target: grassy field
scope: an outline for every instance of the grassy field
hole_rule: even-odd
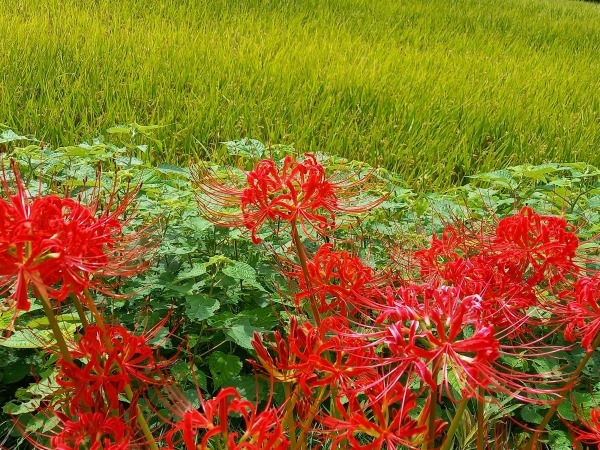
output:
[[[379,163],[398,170],[412,186],[434,188],[460,182],[465,175],[510,164],[530,162],[582,160],[600,165],[600,4],[560,0],[499,0],[491,3],[474,0],[331,0],[327,1],[199,0],[3,0],[0,41],[0,121],[23,133],[30,133],[55,144],[71,144],[87,139],[118,123],[170,124],[159,132],[168,145],[153,157],[181,163],[204,146],[210,152],[219,142],[248,136],[272,143],[293,143],[301,151],[324,151]]]

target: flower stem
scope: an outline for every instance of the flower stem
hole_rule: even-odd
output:
[[[305,419],[301,424],[301,432],[298,438],[297,445],[293,447],[289,446],[291,450],[297,450],[301,444],[302,448],[306,448],[306,437],[308,430],[309,425],[312,423],[317,413],[319,408],[325,397],[327,389],[327,386],[322,386],[319,391],[316,398],[315,402],[311,405],[308,416]]]
[[[85,314],[82,303],[76,295],[72,293],[70,296],[71,300],[72,300],[78,314],[81,324],[85,329],[89,326],[89,322]]]
[[[557,400],[552,405],[545,415],[541,423],[536,428],[531,439],[525,448],[525,450],[533,450],[541,433],[557,411],[559,405],[564,399],[566,395],[566,392],[560,394]],[[567,382],[567,386],[571,385],[574,382],[584,369],[586,365],[598,346],[600,345],[600,332],[596,337],[591,345],[591,350],[584,356]]]
[[[46,316],[52,329],[54,337],[55,337],[63,359],[69,363],[73,363],[73,360],[57,320],[52,308],[47,292],[43,289],[35,289],[41,302]]]
[[[435,429],[436,411],[436,407],[438,391],[438,386],[436,385],[431,390],[429,397],[429,407],[427,419],[427,430],[426,439],[423,446],[423,450],[427,450],[429,448],[435,448]],[[437,369],[434,368],[432,372],[433,379],[436,380],[437,378]]]
[[[289,383],[284,383],[284,392],[286,400],[287,400],[286,405],[287,410],[285,415],[283,419],[283,424],[284,428],[287,432],[291,449],[296,446],[296,430],[294,424],[294,420],[293,413],[296,402],[297,396],[295,391],[292,395],[290,392],[290,388]]]
[[[453,419],[448,429],[448,431],[440,450],[449,450],[452,444],[454,435],[458,426],[462,419],[462,416],[467,405],[469,399],[465,398],[460,402],[456,411]]]
[[[484,416],[485,396],[485,392],[482,386],[478,387],[477,410],[477,450],[484,450]]]
[[[296,222],[294,219],[291,223],[292,240],[296,249],[306,283],[307,289],[311,290],[312,288],[309,276],[305,248],[301,241],[298,231]],[[314,294],[311,294],[310,299],[310,308],[317,327],[320,327],[321,321],[316,299]]]

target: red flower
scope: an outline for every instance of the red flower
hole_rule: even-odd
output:
[[[31,196],[24,187],[17,170],[13,167],[17,192],[12,195],[5,172],[2,182],[7,199],[0,199],[0,294],[11,293],[9,298],[14,301],[15,310],[29,311],[28,289],[32,286],[38,292],[60,301],[72,293],[81,296],[83,290],[89,288],[107,292],[109,287],[105,280],[109,277],[137,274],[148,266],[147,256],[154,247],[147,234],[147,229],[128,235],[123,235],[123,228],[127,222],[121,219],[134,197],[135,191],[131,192],[117,204],[114,190],[104,208],[100,209],[100,199],[95,192],[91,194],[91,200],[86,204],[70,198],[62,198],[55,195]]]
[[[101,409],[107,399],[109,407],[115,409],[119,407],[119,394],[123,393],[126,386],[130,385],[137,394],[143,393],[149,385],[164,383],[159,372],[167,363],[157,362],[147,340],[153,336],[132,336],[123,326],[110,326],[104,331],[97,326],[89,325],[71,353],[74,359],[79,359],[80,363],[70,363],[61,358],[57,362],[58,371],[57,378],[58,384],[67,389],[70,402],[70,410],[74,414],[87,408]]]
[[[108,417],[101,413],[80,413],[78,420],[69,419],[60,414],[59,417],[61,421],[59,425],[60,431],[55,435],[51,437],[52,450],[79,450],[84,448],[90,450],[127,450],[131,448],[130,446],[133,432],[131,428],[119,418],[115,417]]]
[[[220,439],[221,445],[230,450],[287,450],[290,446],[282,428],[279,410],[272,408],[268,408],[262,412],[257,412],[255,404],[241,398],[240,394],[233,388],[224,388],[215,397],[205,401],[199,394],[201,406],[199,410],[193,408],[186,399],[180,398],[181,395],[172,390],[171,394],[173,403],[170,407],[180,420],[173,424],[171,430],[166,433],[165,440],[170,449],[183,443],[187,450],[205,450],[213,447],[215,441]],[[229,431],[229,415],[241,416],[243,423],[243,431]]]
[[[426,431],[426,427],[410,417],[409,413],[417,407],[415,395],[398,383],[394,383],[392,387],[384,389],[383,395],[345,392],[341,395],[337,396],[335,401],[337,416],[324,414],[319,418],[324,428],[323,433],[332,436],[332,448],[337,448],[342,442],[346,442],[351,449],[378,450],[382,448],[392,449],[401,448],[416,449],[422,434]]]
[[[567,340],[573,342],[578,336],[582,336],[581,345],[589,352],[593,351],[592,343],[600,330],[600,273],[596,273],[593,277],[583,277],[577,280],[572,295],[572,299],[567,303],[564,314],[563,321],[567,324],[564,333]]]
[[[552,216],[541,216],[533,211],[530,207],[524,207],[519,213],[503,219],[498,224],[495,236],[491,244],[491,249],[497,256],[497,264],[504,270],[510,270],[515,267],[530,272],[528,281],[530,285],[535,285],[546,279],[550,286],[567,275],[577,273],[578,268],[574,261],[579,243],[573,229],[569,226],[564,218]]]
[[[380,281],[376,276],[373,269],[365,265],[359,258],[344,251],[333,251],[333,244],[323,244],[307,263],[309,283],[307,283],[301,268],[297,266],[287,274],[298,281],[301,290],[294,296],[297,304],[303,299],[314,296],[320,301],[319,312],[324,313],[336,311],[343,317],[348,317],[348,305],[352,313],[369,304],[379,295],[375,287]]]
[[[312,154],[306,154],[304,161],[296,161],[290,155],[285,158],[280,169],[273,160],[261,160],[253,170],[245,174],[245,182],[238,182],[236,186],[222,184],[216,175],[202,167],[195,176],[197,185],[204,195],[199,198],[199,206],[208,218],[218,225],[232,227],[244,227],[251,231],[253,243],[258,243],[262,240],[256,235],[266,222],[298,223],[308,235],[313,235],[312,231],[322,234],[336,227],[336,215],[341,214],[353,214],[365,212],[381,203],[384,197],[366,200],[360,191],[372,172],[354,182],[351,176],[346,176],[336,173],[328,177],[323,167]]]
[[[600,446],[600,409],[592,409],[590,412],[590,419],[583,418],[580,413],[577,413],[578,419],[583,426],[583,428],[578,427],[570,423],[563,420],[571,431],[574,437],[575,443],[585,444],[590,446],[595,445],[598,449]]]

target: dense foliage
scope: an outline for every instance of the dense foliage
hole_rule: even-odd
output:
[[[150,127],[118,127],[89,143],[55,149],[7,130],[2,131],[3,193],[0,203],[0,288],[2,292],[0,366],[6,444],[11,448],[224,448],[422,448],[579,448],[600,443],[599,407],[600,279],[599,271],[600,171],[583,163],[517,167],[473,176],[472,183],[444,194],[420,193],[405,188],[397,175],[365,164],[324,155],[298,155],[292,148],[245,140],[225,143],[228,159],[222,166],[200,161],[188,168],[151,164],[145,155],[157,144]]]

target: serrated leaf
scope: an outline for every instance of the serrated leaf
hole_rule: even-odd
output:
[[[225,333],[232,341],[244,348],[248,349],[252,349],[251,341],[254,335],[254,332],[263,332],[266,330],[252,326],[248,320],[249,319],[242,319],[242,320],[229,328]]]
[[[207,268],[205,264],[197,264],[192,267],[189,271],[181,273],[177,275],[177,281],[182,281],[198,277],[203,275],[207,273]]]
[[[539,407],[534,405],[525,405],[521,410],[521,415],[522,419],[530,423],[539,424],[541,423],[544,417],[545,411],[543,407]]]
[[[5,130],[0,136],[0,143],[6,143],[21,140],[30,140],[25,136],[17,135],[14,131],[10,130]]]
[[[237,376],[241,372],[242,366],[242,361],[236,355],[228,355],[219,351],[214,351],[209,358],[209,367],[213,380],[214,389],[217,389],[224,386]]]
[[[11,348],[42,348],[49,347],[54,341],[51,332],[46,330],[32,330],[27,329],[16,331],[8,338],[0,341],[0,345]]]
[[[231,261],[230,265],[227,266],[222,269],[222,273],[230,277],[244,282],[249,285],[258,289],[264,291],[264,289],[256,279],[256,271],[253,267],[246,263],[239,261]]]
[[[182,176],[186,178],[190,178],[190,174],[189,169],[186,169],[178,167],[173,165],[167,164],[161,164],[156,167],[157,171],[164,174],[174,174]]]
[[[213,316],[220,306],[220,302],[216,299],[210,298],[203,295],[193,295],[186,298],[186,316],[193,321],[200,321],[205,320]]]

